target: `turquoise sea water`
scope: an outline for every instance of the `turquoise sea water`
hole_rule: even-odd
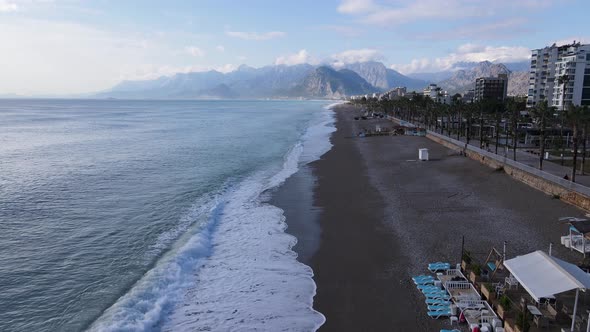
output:
[[[264,202],[261,196],[297,170],[298,165],[315,159],[328,150],[332,119],[325,102],[267,101],[114,101],[70,100],[0,100],[0,331],[125,331],[266,329],[277,330],[313,330],[323,323],[323,316],[311,308],[315,288],[309,267],[297,262],[291,247],[296,239],[284,233],[285,225],[281,210]]]

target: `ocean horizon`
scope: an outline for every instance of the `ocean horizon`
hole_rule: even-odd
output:
[[[326,101],[207,101],[7,99],[0,101],[0,217],[2,230],[0,239],[0,331],[137,331],[230,330],[236,328],[299,331],[316,330],[326,319],[312,307],[315,287],[311,268],[299,262],[292,248],[298,240],[285,232],[286,226],[282,210],[268,203],[267,193],[277,187],[303,165],[316,160],[331,148],[329,138],[334,129],[334,119]]]

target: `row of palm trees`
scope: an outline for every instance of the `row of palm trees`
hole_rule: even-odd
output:
[[[499,147],[504,144],[505,150],[512,149],[512,159],[516,161],[519,135],[523,130],[519,130],[519,123],[533,121],[539,133],[539,161],[538,166],[542,171],[545,152],[547,148],[547,131],[560,132],[558,143],[562,150],[562,156],[565,148],[563,130],[568,127],[572,133],[573,165],[570,179],[575,182],[577,172],[578,152],[580,142],[582,146],[582,162],[581,169],[583,174],[586,155],[586,145],[590,120],[590,112],[587,106],[578,106],[572,105],[561,111],[557,111],[554,107],[550,107],[545,100],[534,107],[526,109],[526,99],[509,97],[504,101],[487,100],[471,103],[463,103],[459,94],[453,96],[451,105],[437,103],[427,96],[416,95],[411,98],[401,98],[392,100],[371,98],[360,98],[351,102],[365,106],[369,111],[384,113],[421,126],[459,140],[465,138],[466,143],[470,144],[476,137],[481,148],[489,147],[490,139],[495,139],[494,146],[494,151],[497,155]],[[499,141],[503,132],[504,142]]]

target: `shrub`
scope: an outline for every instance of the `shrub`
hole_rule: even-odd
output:
[[[511,305],[511,301],[510,300],[506,295],[502,295],[499,300],[500,303],[504,309],[506,311],[510,310]]]
[[[472,261],[471,254],[470,252],[465,250],[463,253],[462,258],[462,260],[466,262],[466,264],[470,265]]]
[[[526,317],[523,312],[519,312],[517,317],[516,324],[519,328],[521,328],[524,332],[528,332],[530,328],[530,323],[528,319]]]
[[[472,264],[472,269],[473,273],[477,276],[480,276],[482,271],[481,270],[481,266],[478,264],[474,264],[473,266]]]

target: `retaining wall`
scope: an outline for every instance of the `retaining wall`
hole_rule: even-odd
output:
[[[502,156],[494,154],[471,145],[465,145],[465,143],[439,134],[428,130],[426,137],[446,147],[459,152],[464,151],[468,157],[492,168],[497,169],[501,169],[510,176],[532,187],[562,200],[586,211],[590,211],[590,188],[577,184],[554,175],[537,169]]]

